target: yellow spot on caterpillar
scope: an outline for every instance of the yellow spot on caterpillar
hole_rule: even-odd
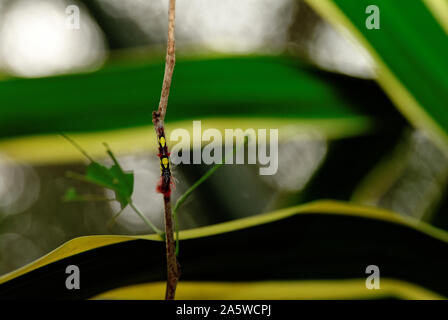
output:
[[[164,137],[162,137],[164,136],[160,137],[159,141],[161,146],[164,147],[165,147],[166,142]]]
[[[161,161],[164,167],[167,168],[168,164],[168,158],[165,157],[164,159],[163,157]]]

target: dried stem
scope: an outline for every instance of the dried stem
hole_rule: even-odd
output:
[[[166,61],[165,70],[160,101],[158,110],[153,112],[153,122],[157,135],[159,146],[159,156],[162,170],[161,179],[157,188],[158,192],[163,193],[164,205],[165,227],[166,257],[167,263],[167,283],[165,299],[170,300],[174,299],[177,285],[180,275],[180,266],[177,261],[175,250],[174,229],[173,220],[170,197],[171,193],[171,174],[169,162],[169,155],[165,137],[164,123],[170,90],[175,63],[175,0],[170,0],[169,5],[169,20]]]
[[[175,0],[170,0],[169,7],[169,22],[168,31],[167,50],[166,59],[165,70],[162,89],[161,96],[157,113],[157,122],[161,122],[163,126],[163,124],[165,117],[168,101],[172,79],[175,63]],[[153,121],[154,123],[154,116]]]

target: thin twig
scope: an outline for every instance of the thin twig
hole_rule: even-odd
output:
[[[173,212],[175,226],[176,232],[175,230],[176,236],[176,247],[175,251],[177,257],[178,256],[179,248],[179,227],[177,215],[177,211],[179,207],[183,204],[195,189],[196,189],[204,182],[217,170],[224,164],[222,162],[221,164],[217,164],[214,166],[209,170],[197,181],[178,199],[174,207]]]
[[[180,266],[177,261],[175,251],[174,230],[172,213],[170,195],[171,197],[171,173],[169,163],[169,155],[165,135],[164,123],[175,63],[175,0],[170,0],[169,5],[169,19],[168,32],[167,49],[165,69],[160,101],[158,110],[153,112],[153,122],[157,136],[159,147],[159,157],[162,170],[161,179],[157,188],[158,192],[163,193],[164,205],[165,227],[166,257],[167,267],[167,282],[165,300],[174,300],[177,285],[180,275]]]
[[[168,101],[171,85],[172,79],[175,63],[175,0],[170,0],[169,7],[169,22],[168,31],[167,50],[166,59],[165,70],[162,88],[161,96],[157,113],[157,122],[163,122],[165,118]]]
[[[164,238],[163,232],[156,227],[150,220],[146,218],[143,214],[133,203],[129,198],[128,200],[129,204],[132,209],[149,227],[161,237],[161,239],[165,239]]]
[[[69,142],[85,156],[90,162],[95,162],[86,151],[79,146],[74,140],[65,134],[63,133],[61,133],[59,134]]]

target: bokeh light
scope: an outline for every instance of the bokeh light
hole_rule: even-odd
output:
[[[34,77],[65,73],[69,71],[86,71],[99,67],[104,61],[106,54],[106,47],[101,30],[80,5],[80,19],[81,23],[79,29],[70,29],[66,27],[66,21],[69,17],[66,12],[66,7],[70,4],[64,1],[46,0],[18,0],[13,2],[9,2],[3,8],[0,21],[0,66],[8,72],[15,75],[26,77]]]

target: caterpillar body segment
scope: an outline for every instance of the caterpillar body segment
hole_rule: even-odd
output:
[[[156,188],[157,192],[162,193],[166,197],[170,197],[171,193],[171,189],[173,182],[171,178],[170,160],[169,159],[170,155],[166,142],[165,134],[163,128],[158,128],[157,132],[158,136],[159,151],[158,156],[160,160],[161,177],[158,183]]]

